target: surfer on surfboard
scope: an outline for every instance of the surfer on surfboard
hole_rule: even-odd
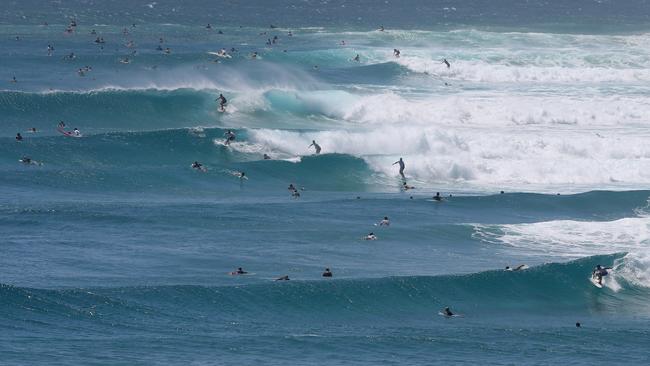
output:
[[[220,112],[225,112],[225,109],[227,102],[226,98],[222,95],[224,94],[220,94],[218,98],[214,101],[219,101],[220,108]]]
[[[596,283],[602,287],[602,281],[603,277],[609,275],[608,271],[613,269],[610,267],[602,267],[601,265],[597,265],[593,271],[592,272],[592,278],[595,282]]]

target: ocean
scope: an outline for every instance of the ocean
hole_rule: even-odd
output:
[[[647,364],[650,357],[650,100],[650,3],[643,0],[420,1],[322,0],[177,1],[6,0],[0,18],[0,365],[448,365]],[[593,268],[598,264],[612,268],[599,289],[589,281]],[[217,99],[221,93],[228,101],[222,112]],[[399,175],[399,158],[405,162],[404,177]],[[441,316],[446,306],[458,317]],[[524,264],[522,271],[503,270]],[[334,276],[321,276],[328,267]]]

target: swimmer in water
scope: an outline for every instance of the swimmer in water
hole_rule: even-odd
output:
[[[333,277],[333,273],[331,272],[329,268],[326,268],[322,275],[322,277]]]
[[[363,238],[365,239],[363,240],[376,240],[377,238],[377,236],[372,232],[371,232]]]
[[[401,156],[400,159],[392,164],[392,165],[399,164],[399,173],[402,177],[404,180],[405,178],[404,174],[405,164],[403,160]]]
[[[386,216],[379,222],[379,226],[386,226],[386,227],[390,226],[390,222],[387,216]]]
[[[317,144],[315,140],[313,140],[312,143],[307,147],[309,148],[313,146],[315,148],[316,154],[320,154],[321,150],[321,147]]]
[[[22,141],[23,139],[22,135],[19,133],[17,133],[16,138],[15,136],[16,141]]]

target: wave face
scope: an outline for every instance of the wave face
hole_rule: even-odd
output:
[[[364,161],[356,179],[373,189],[395,190],[398,174],[392,163],[402,156],[407,164],[406,177],[421,187],[460,187],[471,190],[587,191],[594,189],[643,189],[650,183],[647,118],[650,112],[647,94],[650,37],[646,34],[585,34],[494,32],[478,29],[391,31],[328,30],[315,28],[295,30],[297,35],[288,38],[287,30],[275,31],[281,43],[262,50],[247,41],[227,59],[216,59],[201,47],[212,38],[205,34],[196,48],[181,49],[175,57],[163,57],[155,51],[156,39],[136,33],[129,37],[141,40],[132,64],[119,64],[122,51],[83,49],[76,60],[48,59],[53,65],[42,68],[43,55],[33,55],[27,45],[12,44],[16,52],[26,52],[25,60],[36,76],[12,85],[0,92],[0,111],[5,122],[0,127],[0,135],[10,140],[18,132],[37,127],[38,134],[27,134],[30,141],[58,135],[54,127],[62,119],[88,136],[102,136],[108,133],[159,132],[169,129],[203,127],[234,128],[242,133],[241,143],[222,165],[259,159],[264,152],[295,161],[314,152],[306,147],[315,139],[326,152]],[[215,100],[221,92],[229,97],[228,112],[219,114]],[[250,29],[228,28],[226,39],[234,41],[249,33]],[[43,157],[23,147],[9,150],[17,161],[24,153],[44,161]],[[95,68],[82,77],[70,71],[92,62]],[[349,189],[349,184],[337,185],[333,178],[328,190]],[[401,57],[392,56],[390,45],[400,45]],[[105,30],[107,37],[123,37],[111,28]],[[8,60],[10,69],[20,70],[15,58]],[[184,154],[184,165],[199,157]],[[253,51],[260,52],[257,61],[249,57]],[[451,60],[450,68],[441,62],[442,57]],[[57,80],[52,74],[66,75]],[[145,34],[163,29],[151,28]]]

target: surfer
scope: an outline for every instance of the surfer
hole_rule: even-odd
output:
[[[444,316],[449,317],[451,317],[455,315],[450,309],[449,307],[446,307],[442,312]]]
[[[81,135],[80,131],[76,128],[74,128],[72,132],[72,134],[76,137],[81,137]]]
[[[16,138],[15,136],[16,141],[22,141],[23,139],[22,135],[19,133],[17,133]]]
[[[34,127],[33,127],[28,130],[28,131],[32,133],[36,133],[37,131],[38,130]]]
[[[371,232],[363,238],[365,239],[363,240],[376,240],[377,238],[377,236],[372,232]]]
[[[386,226],[386,227],[390,226],[390,222],[387,216],[386,216],[379,222],[379,226]]]
[[[265,160],[270,160],[271,158],[268,154],[264,153],[263,158]]]
[[[438,191],[434,197],[433,195],[433,200],[438,201],[442,201],[442,198],[439,192]]]
[[[380,25],[379,29],[378,30],[383,32],[385,29],[383,25]]]
[[[320,154],[321,150],[321,147],[317,144],[315,140],[312,140],[312,144],[311,144],[307,147],[309,148],[313,146],[315,148],[316,154]]]
[[[613,268],[609,267],[603,267],[600,265],[596,265],[596,266],[592,273],[592,277],[596,279],[597,283],[602,286],[602,279],[603,277],[609,275],[608,270],[610,270]]]
[[[274,280],[276,281],[286,281],[290,280],[289,276],[287,275],[285,275],[280,277],[276,279]]]
[[[292,197],[296,199],[299,198],[300,198],[301,195],[299,191],[297,190],[293,190],[291,194]]]
[[[524,263],[513,268],[509,266],[506,266],[505,269],[507,271],[518,271],[522,270],[526,268],[526,266]]]
[[[196,161],[192,163],[191,167],[198,170],[203,171],[205,171],[205,169],[202,164],[197,161]]]
[[[58,125],[59,130],[60,129],[64,129],[65,127],[66,126],[64,121],[60,121]]]
[[[333,277],[333,273],[331,272],[329,268],[326,268],[324,272],[322,273],[322,277]]]
[[[360,62],[360,55],[358,54],[357,53],[353,60],[356,62]]]
[[[235,133],[230,130],[228,130],[224,135],[226,138],[225,142],[224,140],[224,145],[229,145],[230,143],[230,142],[234,141],[236,137]]]
[[[403,182],[403,184],[402,188],[406,191],[406,190],[415,189],[415,188],[416,187],[407,185],[407,182]]]
[[[393,53],[396,58],[399,58],[401,53],[400,50],[396,49],[394,49]]]
[[[405,165],[404,161],[403,160],[401,156],[400,159],[392,164],[392,165],[399,164],[399,174],[405,179],[404,173]]]
[[[32,163],[32,159],[29,157],[25,157],[27,156],[20,158],[20,162],[22,162],[24,164],[28,165]]]
[[[12,80],[9,81],[12,83],[16,83],[18,82],[15,76],[14,77],[13,75]]]
[[[225,109],[227,102],[226,98],[220,93],[219,97],[214,101],[219,101],[220,109],[221,112],[225,112]]]
[[[235,271],[231,272],[231,274],[236,275],[241,275],[249,273],[245,271],[241,268],[243,267],[237,267],[239,268]]]
[[[446,68],[450,68],[450,63],[445,59],[443,59],[442,63],[443,63],[448,67]]]

